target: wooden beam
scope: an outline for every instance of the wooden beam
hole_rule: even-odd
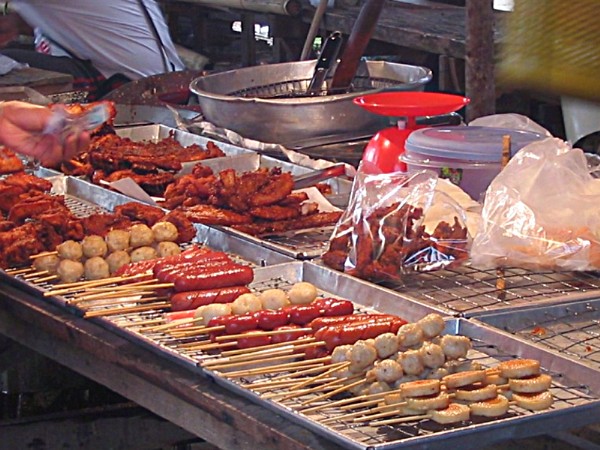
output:
[[[472,100],[467,108],[467,122],[481,116],[493,114],[495,110],[494,45],[494,23],[493,0],[466,0],[466,31],[467,29],[465,61],[466,96]]]

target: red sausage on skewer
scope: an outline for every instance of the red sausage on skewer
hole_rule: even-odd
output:
[[[233,264],[214,271],[191,271],[173,281],[175,291],[180,292],[184,291],[212,289],[233,286],[245,285],[251,283],[254,277],[252,268],[238,264]]]
[[[223,288],[181,292],[174,293],[170,298],[171,306],[172,311],[178,311],[195,309],[201,306],[216,303],[228,303],[232,302],[241,295],[251,291],[245,286],[233,286]]]

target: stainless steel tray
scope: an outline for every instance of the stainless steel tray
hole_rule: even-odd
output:
[[[85,217],[95,213],[111,212],[117,206],[132,201],[129,197],[103,188],[81,179],[75,177],[60,175],[55,175],[47,178],[52,184],[52,193],[56,195],[64,195],[66,205],[77,217]],[[248,241],[196,223],[197,235],[194,242],[202,243],[216,250],[224,251],[232,255],[235,259],[253,266],[264,266],[286,262],[293,259],[280,253],[256,245]],[[47,290],[52,289],[52,283],[48,282],[36,283],[34,279],[26,278],[27,274],[23,274],[14,276],[0,269],[0,273],[5,281],[34,293],[41,294]],[[68,300],[62,297],[48,297],[48,301],[67,306]],[[79,309],[71,308],[73,312],[82,313]]]
[[[549,306],[525,308],[515,311],[485,314],[475,317],[480,321],[500,329],[541,347],[584,364],[600,372],[600,298],[592,300],[566,303]]]
[[[227,143],[222,142],[185,131],[158,124],[148,125],[118,128],[114,131],[120,136],[135,141],[149,141],[156,142],[163,139],[171,137],[185,147],[195,144],[200,145],[204,147],[210,141],[216,143],[223,152],[228,156],[240,155],[253,152],[247,149]]]
[[[397,292],[406,298],[426,304],[444,311],[448,314],[464,317],[470,317],[485,313],[504,311],[515,311],[535,305],[545,305],[594,298],[600,296],[600,272],[534,272],[517,268],[506,268],[502,277],[505,285],[504,290],[497,287],[498,275],[496,270],[481,270],[466,266],[450,270],[443,270],[426,273],[407,274],[401,282],[391,283],[382,283],[382,285]]]
[[[319,422],[344,413],[338,408],[332,407],[311,415],[305,415],[299,412],[300,400],[288,400],[285,404],[265,399],[238,383],[224,378],[217,373],[211,373],[217,383],[258,403],[265,404],[281,415],[339,443],[347,448],[366,449],[415,449],[481,448],[483,441],[487,446],[507,439],[528,437],[547,433],[549,429],[556,431],[567,430],[598,421],[596,415],[600,410],[600,383],[593,370],[499,332],[490,327],[470,322],[464,319],[447,319],[447,333],[471,337],[474,347],[468,357],[486,367],[493,366],[502,361],[518,357],[539,359],[543,370],[553,376],[551,391],[555,399],[553,406],[545,411],[532,412],[512,405],[508,414],[498,419],[473,419],[466,423],[447,427],[441,426],[424,419],[399,425],[376,427],[339,421],[328,424]],[[240,381],[244,383],[251,382],[251,377]],[[278,391],[275,387],[269,393]]]

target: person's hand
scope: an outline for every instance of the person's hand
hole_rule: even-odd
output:
[[[43,133],[52,114],[49,108],[18,101],[9,101],[0,104],[0,143],[16,152],[36,158],[45,166],[51,167],[57,165],[62,161],[70,159],[88,148],[90,139],[89,133],[85,132],[78,135],[70,135],[61,141],[60,137]]]

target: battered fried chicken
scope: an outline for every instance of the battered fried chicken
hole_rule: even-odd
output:
[[[114,209],[114,213],[130,218],[133,222],[142,222],[149,226],[153,225],[165,217],[165,212],[160,208],[137,202],[129,202],[116,206]]]
[[[19,157],[12,151],[6,148],[0,148],[0,174],[7,174],[22,171],[24,168],[23,163]]]
[[[196,229],[193,224],[185,215],[181,210],[174,210],[165,215],[164,220],[173,223],[176,227],[178,231],[177,243],[186,243],[192,241],[195,237],[197,233]]]
[[[28,174],[24,172],[18,172],[7,177],[1,180],[1,184],[12,186],[18,186],[23,187],[25,191],[30,190],[35,190],[43,192],[48,192],[52,189],[52,184],[50,181],[37,177],[38,176]]]
[[[86,235],[98,235],[103,236],[113,229],[127,229],[132,225],[132,221],[128,217],[116,214],[105,213],[107,214],[93,214],[87,217],[83,218],[81,222]]]
[[[63,241],[60,235],[56,232],[52,226],[44,224],[40,222],[29,222],[5,232],[0,232],[0,267],[4,268],[21,266],[30,264],[30,256],[45,251],[53,250]]]
[[[249,234],[258,236],[275,233],[279,233],[291,230],[297,230],[329,226],[336,223],[342,212],[323,212],[306,216],[302,216],[295,219],[278,221],[269,221],[257,222],[249,224],[232,225],[232,228]]]
[[[151,195],[162,196],[167,186],[175,180],[174,175],[168,172],[150,173],[141,174],[129,169],[125,170],[117,170],[107,175],[103,170],[96,170],[92,176],[92,182],[96,184],[103,184],[102,181],[110,183],[125,178],[130,178],[135,182],[146,192]]]
[[[18,225],[23,224],[26,219],[34,219],[46,213],[57,213],[65,215],[67,217],[71,217],[72,215],[69,209],[65,205],[63,196],[51,196],[47,194],[42,194],[24,199],[13,205],[8,214],[8,219]]]
[[[248,215],[225,209],[209,205],[197,205],[182,209],[182,211],[191,222],[209,225],[221,225],[250,224],[252,221],[251,217]]]

